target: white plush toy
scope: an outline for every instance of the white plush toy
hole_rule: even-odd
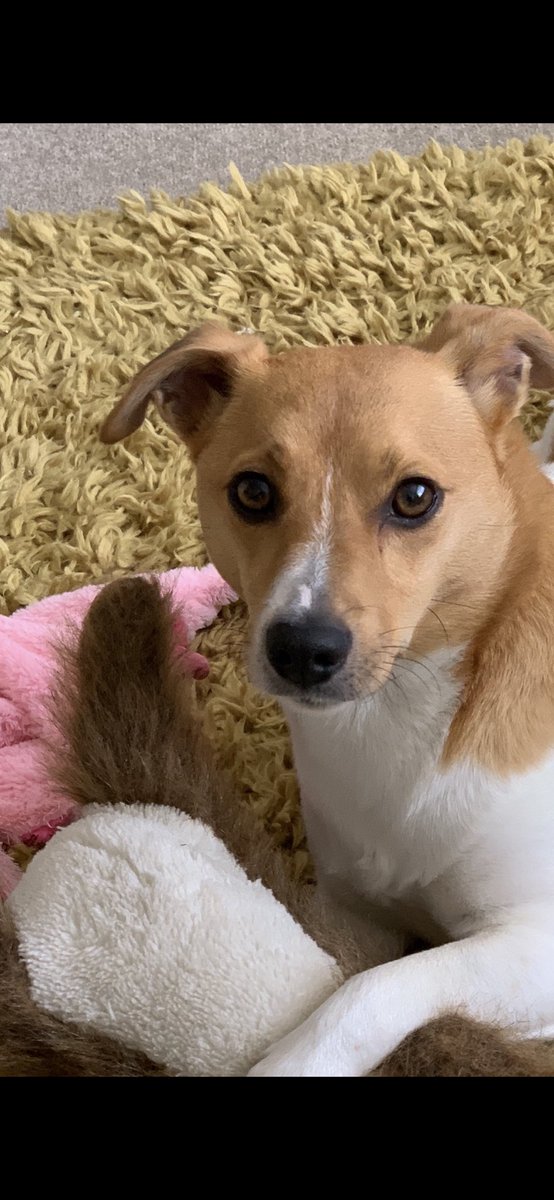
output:
[[[179,1075],[244,1075],[272,1043],[307,1017],[343,980],[335,961],[314,943],[261,881],[251,881],[222,842],[206,824],[164,806],[117,807],[97,810],[56,835],[33,861],[8,901],[19,936],[20,952],[27,967],[35,999],[41,1007],[65,1019],[86,1023],[139,1049]]]
[[[270,1044],[306,1018],[354,969],[385,957],[383,935],[372,940],[370,953],[363,951],[322,911],[312,890],[291,881],[282,858],[212,765],[210,751],[190,713],[187,686],[170,652],[174,616],[169,602],[154,583],[138,578],[111,585],[99,593],[87,615],[77,650],[65,655],[55,705],[63,749],[55,752],[49,765],[53,777],[74,801],[93,804],[81,819],[59,831],[34,858],[8,899],[33,999],[42,1009],[68,1022],[78,1022],[140,1051],[175,1075],[242,1075],[258,1061]]]

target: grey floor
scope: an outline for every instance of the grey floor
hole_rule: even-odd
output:
[[[503,143],[512,136],[525,139],[537,131],[554,138],[554,124],[269,124],[34,124],[0,124],[0,219],[7,206],[19,210],[64,210],[70,212],[89,207],[113,205],[119,192],[132,188],[145,192],[156,186],[175,196],[192,192],[205,180],[227,183],[229,161],[234,161],[247,180],[254,180],[265,169],[287,162],[291,164],[313,164],[340,161],[365,161],[376,149],[392,148],[402,153],[417,153],[431,137],[444,144],[455,143],[464,148]]]

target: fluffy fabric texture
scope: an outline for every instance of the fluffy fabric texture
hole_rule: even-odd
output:
[[[175,1072],[190,1075],[244,1075],[273,1041],[293,1029],[333,992],[343,979],[334,961],[312,941],[260,881],[251,881],[224,845],[204,823],[162,806],[101,808],[59,833],[33,861],[8,901],[17,929],[21,954],[28,971],[33,999],[49,1012],[119,1038]]]
[[[96,1034],[87,1027],[65,1022],[39,1009],[31,998],[27,974],[20,957],[17,934],[6,905],[0,903],[0,1077],[68,1077],[161,1076],[167,1072],[143,1055],[102,1034]]]
[[[187,455],[154,415],[128,444],[110,448],[98,444],[98,426],[122,388],[141,365],[206,316],[259,330],[273,349],[307,342],[321,344],[339,339],[399,341],[425,331],[451,299],[523,307],[554,328],[552,184],[554,143],[537,137],[528,143],[468,153],[431,145],[421,156],[409,158],[382,152],[365,165],[282,169],[247,187],[235,170],[229,191],[206,185],[195,198],[125,196],[118,210],[68,216],[8,214],[8,229],[0,238],[0,590],[6,612],[47,595],[136,570],[163,570],[184,562],[199,565],[206,559],[195,508],[193,471]],[[198,685],[198,699],[220,758],[279,843],[291,853],[299,877],[308,873],[289,745],[278,708],[248,687],[241,657],[246,615],[238,605],[202,637],[202,649],[213,665],[208,685]],[[526,414],[527,425],[541,426],[544,401],[536,395]]]
[[[368,923],[354,937],[318,891],[290,877],[291,859],[279,851],[215,765],[211,749],[192,713],[190,688],[174,653],[174,609],[155,581],[133,576],[101,589],[86,615],[79,640],[65,650],[52,697],[59,738],[48,761],[61,787],[96,814],[59,833],[37,859],[9,902],[16,913],[21,907],[21,938],[37,994],[56,1011],[65,1012],[68,996],[77,1015],[84,1012],[100,1023],[114,1020],[111,993],[123,1028],[136,1044],[145,1037],[169,1054],[190,1045],[190,1022],[197,1035],[192,1047],[193,1071],[221,1046],[227,1071],[228,1028],[236,1044],[237,1030],[261,1036],[257,964],[244,957],[245,934],[254,951],[261,946],[263,985],[271,990],[261,1020],[265,1029],[272,1012],[278,1022],[296,1001],[284,993],[281,1017],[273,1006],[285,980],[302,928],[309,952],[295,972],[294,985],[306,985],[305,966],[312,967],[311,985],[323,978],[332,959],[345,978],[395,953],[394,944]],[[152,1058],[83,1022],[62,1020],[33,1001],[10,912],[0,905],[0,1075],[153,1075],[170,1072]],[[552,1074],[552,1055],[539,1044],[513,1047],[499,1031],[449,1016],[415,1032],[380,1068],[377,1075],[505,1074]],[[173,922],[176,891],[185,904],[177,937],[168,941],[164,924]],[[181,999],[177,1032],[173,1013],[168,1027],[164,1001],[178,990]],[[177,981],[174,951],[182,948],[182,933],[191,931]],[[224,1000],[222,1013],[215,1011],[204,985]],[[276,935],[277,962],[267,959],[267,939]],[[206,945],[198,945],[199,922],[208,915]],[[227,970],[235,984],[230,997],[225,994],[222,976]],[[164,881],[171,856],[169,911]],[[158,978],[166,975],[162,1018]],[[120,978],[122,952],[131,979]],[[260,929],[260,898],[268,918]],[[239,990],[243,1003],[238,1014],[233,1008]],[[199,869],[202,873],[202,890],[193,887]],[[128,963],[131,940],[140,947]],[[242,961],[244,976],[237,980],[236,966]],[[56,925],[52,921],[52,898],[56,898]],[[314,943],[327,953],[314,956]]]
[[[554,1073],[554,1043],[512,1040],[508,1034],[491,1026],[473,1022],[460,1015],[451,1015],[435,1021],[413,1033],[374,1074],[379,1077],[551,1077]]]
[[[99,587],[91,585],[73,592],[51,597],[7,617],[0,615],[0,840],[6,845],[23,842],[39,845],[47,841],[54,831],[76,815],[77,806],[52,783],[44,763],[43,742],[55,739],[57,732],[49,717],[48,706],[57,659],[57,648],[70,630],[77,633]],[[222,605],[234,599],[234,594],[211,565],[201,569],[183,568],[167,572],[160,577],[160,586],[173,600],[175,652],[179,654],[183,670],[200,677],[206,676],[209,668],[205,658],[187,648],[197,631],[213,621]],[[8,895],[20,875],[17,865],[0,848],[0,898]]]

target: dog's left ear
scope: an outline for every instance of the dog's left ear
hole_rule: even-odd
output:
[[[150,403],[154,401],[165,420],[190,449],[193,457],[197,456],[210,437],[215,423],[232,396],[239,378],[259,374],[268,360],[268,351],[260,338],[252,334],[241,336],[214,322],[207,322],[159,355],[140,370],[105,421],[100,432],[100,439],[106,443],[113,443],[125,438],[138,429],[144,420]]]
[[[493,431],[499,431],[516,416],[526,400],[529,387],[554,389],[554,335],[528,314],[517,310],[476,305],[454,304],[446,311],[419,347],[424,351],[436,353],[451,366],[471,396],[476,407]]]

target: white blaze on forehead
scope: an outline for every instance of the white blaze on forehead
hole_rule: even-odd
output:
[[[296,550],[294,556],[287,566],[276,579],[266,607],[265,618],[270,618],[278,612],[308,611],[321,599],[326,587],[333,514],[332,501],[333,468],[329,468],[323,484],[320,511],[307,542]]]
[[[312,594],[316,599],[323,593],[326,585],[330,542],[332,530],[332,503],[331,498],[333,479],[333,468],[330,468],[324,481],[320,514],[319,519],[314,527],[312,536],[306,548],[305,562],[307,569],[307,582],[310,586]]]
[[[315,531],[315,542],[317,549],[317,556],[321,560],[320,565],[326,571],[329,550],[329,546],[332,530],[332,505],[331,498],[333,479],[333,468],[330,468],[327,474],[324,485],[320,519]]]
[[[331,508],[331,495],[334,472],[332,466],[327,473],[324,485],[321,514],[321,522],[323,530],[326,536],[330,532],[332,511]]]

